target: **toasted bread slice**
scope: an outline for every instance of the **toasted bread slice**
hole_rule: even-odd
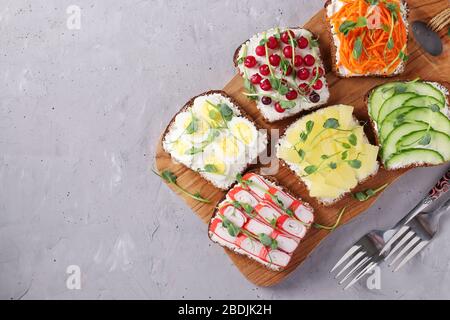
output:
[[[319,42],[311,31],[301,28],[274,28],[255,35],[238,47],[234,55],[234,64],[244,79],[245,93],[251,99],[255,100],[257,107],[267,122],[272,122],[296,115],[303,111],[314,109],[326,103],[329,97],[328,85],[325,76],[325,70],[320,55]],[[293,42],[295,49],[291,51]],[[263,55],[263,51],[268,54]]]
[[[328,0],[325,4],[325,13],[327,24],[327,29],[331,42],[332,70],[337,76],[342,78],[357,77],[391,77],[399,75],[403,73],[405,69],[407,58],[407,46],[406,46],[409,30],[408,19],[408,8],[405,0],[388,0],[388,3],[398,4],[398,13],[395,14],[404,26],[405,30],[405,43],[404,48],[396,49],[395,54],[389,55],[388,42],[389,29],[379,21],[378,25],[371,26],[371,30],[367,30],[372,10],[370,5],[367,12],[363,15],[366,20],[366,25],[361,28],[369,33],[378,32],[386,32],[383,55],[386,59],[386,66],[381,66],[369,72],[361,72],[357,70],[350,70],[345,66],[343,61],[348,60],[352,57],[344,57],[345,59],[341,59],[340,42],[339,36],[340,32],[330,21],[330,17],[337,12],[345,4],[340,0]],[[342,19],[342,23],[355,20],[355,18],[348,19],[344,16]],[[351,47],[347,55],[354,55]],[[388,66],[392,63],[397,64],[395,68]],[[360,54],[364,54],[365,48],[362,48]],[[382,6],[387,5],[383,3]]]
[[[260,263],[271,270],[278,271],[285,269],[291,259],[292,255],[307,232],[314,220],[313,209],[309,204],[294,197],[288,189],[280,185],[274,177],[262,176],[253,172],[248,172],[242,178],[225,196],[223,200],[219,203],[210,221],[208,229],[208,234],[211,240],[235,252],[246,256]]]
[[[172,159],[199,173],[204,178],[218,188],[226,191],[236,180],[236,175],[243,172],[251,164],[256,163],[258,154],[266,150],[267,146],[267,133],[259,128],[232,97],[228,96],[224,91],[216,90],[206,92],[190,99],[185,105],[173,118],[163,134],[163,149],[171,155]]]
[[[405,80],[389,82],[379,85],[369,90],[365,97],[371,124],[377,143],[380,147],[380,159],[386,169],[392,170],[423,166],[428,166],[441,164],[450,160],[450,135],[449,84],[431,81],[410,81]]]
[[[336,105],[320,109],[301,118],[288,127],[284,135],[277,146],[277,157],[281,160],[281,164],[287,166],[304,184],[312,197],[316,198],[319,203],[325,206],[332,205],[357,187],[357,185],[377,173],[379,166],[377,159],[378,147],[370,144],[362,127],[353,115],[353,107],[345,105]]]

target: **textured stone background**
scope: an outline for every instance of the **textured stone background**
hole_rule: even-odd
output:
[[[322,7],[323,1],[298,0],[286,1],[199,0],[183,1],[63,1],[0,0],[0,299],[61,298],[65,299],[150,298],[238,298],[291,299],[334,298],[353,299],[450,298],[450,219],[444,218],[442,232],[433,243],[399,273],[394,275],[387,267],[382,267],[382,290],[368,290],[363,282],[344,293],[327,272],[341,253],[367,230],[389,226],[414,205],[446,169],[442,167],[413,170],[388,189],[373,208],[329,236],[306,262],[283,283],[273,288],[257,288],[244,279],[221,249],[207,241],[206,227],[150,170],[155,145],[161,131],[172,116],[189,97],[209,89],[222,87],[235,73],[230,59],[236,46],[253,33],[277,25],[300,25]],[[82,290],[68,290],[65,285],[67,265],[80,265],[82,273]],[[81,30],[68,30],[66,7],[73,4],[81,7]]]

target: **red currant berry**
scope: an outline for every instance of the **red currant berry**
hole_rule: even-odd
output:
[[[304,59],[304,63],[308,66],[310,66],[314,65],[315,61],[315,58],[311,55],[310,54],[306,55],[303,59]]]
[[[277,48],[279,44],[278,45],[278,40],[274,37],[272,36],[268,38],[267,44],[268,48],[272,49],[276,49]]]
[[[253,56],[247,56],[244,61],[244,63],[245,67],[250,68],[254,67],[255,66],[257,62],[255,57]]]
[[[289,100],[294,100],[296,99],[298,95],[296,91],[294,90],[289,91],[286,95],[286,98]]]
[[[260,83],[260,88],[264,91],[268,91],[272,89],[272,87],[270,81],[267,79],[266,79],[261,82]]]
[[[297,42],[300,49],[306,49],[304,48],[308,47],[309,42],[308,41],[305,37],[301,36],[298,40]]]
[[[292,58],[293,52],[292,46],[289,45],[285,47],[284,46],[283,53],[286,58]]]
[[[283,32],[281,35],[281,41],[286,44],[290,44],[290,38],[295,39],[295,33],[291,30],[289,30],[290,35],[289,37],[288,31]]]
[[[292,74],[293,68],[289,65],[286,70],[283,70],[283,74],[286,76],[288,76]]]
[[[298,78],[302,80],[304,80],[308,79],[310,74],[308,70],[309,69],[304,68],[300,68],[297,73]]]
[[[275,66],[279,66],[281,60],[280,56],[276,54],[273,54],[269,56],[269,61],[271,65],[277,67]]]
[[[303,95],[307,95],[311,90],[310,86],[306,83],[302,83],[297,87],[299,87],[300,93]]]
[[[296,67],[300,67],[303,63],[303,58],[299,55],[295,55],[294,60],[294,66]]]
[[[324,70],[320,67],[314,67],[312,71],[312,76],[315,77],[316,77],[316,76],[318,72],[318,76],[321,77],[324,75]]]
[[[264,46],[261,45],[257,46],[255,50],[256,54],[256,55],[260,56],[264,56],[266,55],[266,51],[265,46]]]
[[[282,105],[278,102],[276,103],[275,103],[274,107],[277,112],[282,113],[286,110],[281,106]]]
[[[259,84],[262,80],[261,74],[260,76],[257,72],[256,74],[252,75],[250,79],[251,83],[257,85],[255,84]]]
[[[314,88],[312,89],[319,90],[323,87],[323,82],[319,79],[317,79],[315,83],[314,83],[312,87]]]
[[[318,94],[314,91],[310,94],[309,98],[311,102],[315,103],[319,102],[320,98],[320,95]]]
[[[270,74],[270,70],[268,65],[266,64],[259,66],[259,73],[260,71],[261,75],[266,76]]]
[[[263,96],[261,99],[262,103],[265,105],[270,105],[272,103],[272,99],[271,98],[267,96]]]

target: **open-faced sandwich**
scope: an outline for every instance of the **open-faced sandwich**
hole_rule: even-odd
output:
[[[399,81],[386,83],[376,87],[370,91],[366,97],[369,115],[381,149],[380,155],[384,166],[388,169],[398,169],[413,166],[436,165],[450,160],[450,127],[448,98],[450,90],[444,85],[436,82],[415,80],[417,81]]]
[[[274,179],[267,179],[255,173],[250,172],[239,178],[237,183],[227,194],[225,199],[219,203],[216,210],[211,219],[209,226],[209,237],[213,241],[240,254],[246,255],[273,270],[281,270],[287,266],[293,253],[308,230],[314,219],[313,210],[310,205],[294,197],[284,188],[278,185]]]
[[[265,150],[267,146],[267,134],[259,129],[250,118],[248,118],[236,102],[223,91],[210,91],[195,97],[190,100],[172,120],[164,134],[163,141],[163,148],[176,161],[197,172],[216,187],[226,190],[236,181],[236,175],[243,172],[251,163],[255,163],[259,153]]]
[[[325,6],[327,18],[333,45],[331,47],[332,51],[333,69],[338,76],[343,77],[368,76],[392,76],[401,74],[404,70],[407,59],[407,49],[408,27],[407,16],[408,12],[406,2],[402,0],[328,0]]]
[[[316,198],[322,205],[331,205],[349,192],[361,182],[376,173],[379,166],[377,161],[378,147],[370,144],[364,133],[363,128],[353,116],[353,106],[337,105],[321,109],[299,119],[288,128],[277,146],[277,156],[303,181],[312,196]]]
[[[323,64],[321,60],[318,41],[309,30],[298,28],[275,28],[264,32],[256,34],[238,48],[234,57],[234,62],[244,79],[245,93],[249,98],[256,101],[257,107],[268,122],[272,122],[295,115],[304,110],[308,110],[324,104],[328,101],[329,93]]]

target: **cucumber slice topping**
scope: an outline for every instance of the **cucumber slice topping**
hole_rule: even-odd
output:
[[[443,163],[444,159],[441,154],[433,150],[427,149],[405,149],[400,152],[393,155],[387,161],[385,165],[389,169],[397,169],[406,167],[410,165],[433,164],[433,165]]]
[[[438,100],[437,99],[430,96],[417,96],[405,101],[402,106],[404,107],[408,106],[425,107],[433,108],[436,106],[442,111],[445,105],[443,104]]]
[[[381,153],[381,157],[384,161],[388,159],[393,154],[397,152],[397,143],[399,141],[410,133],[428,129],[429,125],[423,122],[415,122],[411,123],[406,123],[399,126],[394,129],[388,136],[384,142]]]
[[[412,132],[406,135],[399,140],[396,144],[397,150],[400,151],[406,149],[417,148],[424,149],[422,148],[430,149],[436,151],[442,155],[445,161],[448,161],[450,158],[450,136],[444,133],[438,131],[432,130],[422,130],[420,131]]]
[[[379,127],[378,132],[380,142],[383,142],[394,129],[394,128],[403,123],[404,123],[404,118],[405,114],[415,108],[416,107],[402,107],[392,111],[391,113],[387,115]]]
[[[414,93],[418,95],[424,96],[428,96],[434,98],[440,102],[443,107],[445,104],[445,96],[442,92],[432,85],[428,83],[421,81],[416,81],[414,82],[393,82],[387,83],[377,87],[372,91],[368,100],[368,110],[370,115],[374,121],[378,119],[380,110],[385,101],[395,95],[406,93]]]
[[[421,81],[405,82],[396,81],[379,86],[371,92],[368,101],[368,113],[376,124],[378,133],[378,139],[381,145],[380,156],[387,168],[399,168],[414,164],[438,164],[450,160],[450,122],[449,118],[444,110],[447,106],[445,93],[437,87],[429,83]]]
[[[428,108],[421,107],[419,108],[414,108],[410,111],[405,114],[404,119],[405,122],[417,121],[418,120],[425,122],[429,124],[431,128],[437,131],[440,131],[450,136],[450,121],[445,115],[440,112],[435,112]]]
[[[381,123],[389,113],[396,109],[401,107],[405,102],[412,98],[417,97],[417,95],[413,93],[403,93],[401,94],[395,95],[385,101],[381,107],[377,121],[379,123]]]

